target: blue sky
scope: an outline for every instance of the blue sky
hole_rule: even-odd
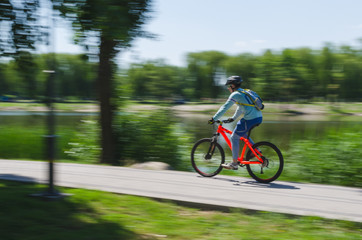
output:
[[[148,31],[158,35],[157,40],[143,39],[136,40],[130,50],[120,55],[119,62],[125,64],[132,62],[163,58],[169,64],[181,66],[186,66],[186,54],[190,52],[216,50],[232,55],[248,52],[256,54],[260,54],[268,48],[277,51],[287,48],[308,47],[319,49],[324,46],[327,41],[339,46],[345,44],[355,46],[361,46],[357,39],[362,38],[362,0],[223,0],[154,0],[152,18],[144,28]],[[57,27],[56,34],[56,52],[78,53],[81,49],[72,45],[71,40],[72,32]]]

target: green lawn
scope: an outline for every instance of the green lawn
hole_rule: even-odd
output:
[[[61,192],[69,193],[74,195],[65,199],[56,201],[47,201],[29,196],[29,194],[36,193],[44,190],[44,186],[7,181],[0,181],[0,238],[6,240],[29,240],[33,239],[50,240],[74,240],[139,239],[224,239],[279,239],[361,239],[362,229],[362,223],[331,220],[313,217],[303,217],[272,213],[241,210],[232,210],[228,213],[180,206],[170,202],[162,202],[146,198],[95,191],[76,189],[60,188]]]

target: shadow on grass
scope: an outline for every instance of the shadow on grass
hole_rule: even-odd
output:
[[[30,183],[22,183],[3,180],[0,180],[0,231],[1,239],[13,240],[18,239],[47,239],[51,240],[64,239],[70,240],[75,239],[80,240],[85,239],[89,240],[124,239],[150,239],[149,237],[140,235],[127,229],[121,224],[119,219],[110,219],[106,217],[95,208],[90,205],[87,196],[75,196],[55,201],[46,201],[39,198],[30,197],[30,194],[40,192],[44,190],[44,186]]]

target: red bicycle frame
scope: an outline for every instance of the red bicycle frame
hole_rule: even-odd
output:
[[[243,137],[240,137],[240,140],[244,142],[244,144],[241,155],[240,156],[237,160],[241,163],[239,164],[263,164],[264,161],[263,161],[261,152],[257,149],[253,149],[251,144],[249,140]],[[226,134],[232,134],[232,131],[231,131],[227,129],[222,126],[222,123],[220,123],[218,127],[217,132],[218,135],[221,134],[225,140],[227,144],[230,148],[232,151],[232,147],[231,142],[229,138]],[[258,160],[259,161],[245,161],[244,158],[245,152],[248,147]]]

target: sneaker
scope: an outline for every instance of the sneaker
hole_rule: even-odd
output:
[[[222,167],[226,169],[234,170],[238,170],[238,163],[231,162],[226,164],[221,164]]]

